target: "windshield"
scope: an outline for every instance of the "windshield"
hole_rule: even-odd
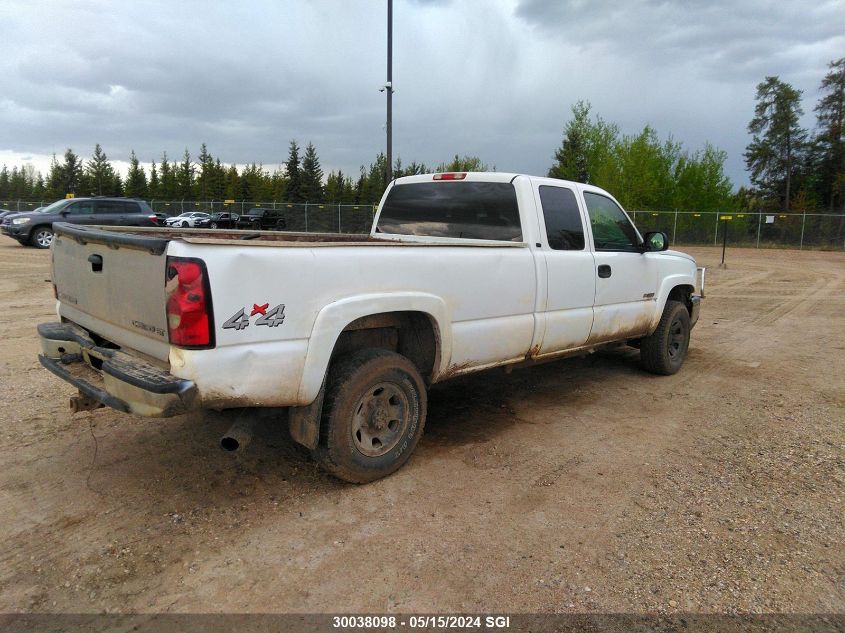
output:
[[[68,205],[72,200],[70,199],[64,199],[55,202],[34,212],[39,213],[55,213],[59,212],[62,208]]]

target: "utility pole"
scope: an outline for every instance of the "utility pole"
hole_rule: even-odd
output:
[[[386,185],[392,180],[392,95],[393,91],[392,82],[392,24],[393,4],[393,0],[387,0],[387,80],[385,86],[387,101],[386,136]]]

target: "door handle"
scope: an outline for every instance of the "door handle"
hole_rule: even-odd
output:
[[[611,277],[612,271],[610,265],[603,264],[598,266],[597,271],[599,278],[607,278]]]

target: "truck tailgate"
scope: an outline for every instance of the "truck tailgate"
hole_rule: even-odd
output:
[[[169,352],[165,284],[167,239],[121,233],[112,233],[94,228],[55,223],[55,239],[52,247],[53,269],[53,282],[56,286],[60,315],[115,344],[133,349],[163,361],[168,359]]]

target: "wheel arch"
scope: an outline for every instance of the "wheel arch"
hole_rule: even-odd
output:
[[[649,328],[649,334],[653,333],[658,326],[667,301],[671,299],[681,301],[687,306],[688,312],[692,310],[689,298],[694,291],[695,285],[695,281],[694,277],[686,274],[675,274],[667,276],[662,280],[660,288],[656,298],[656,309]]]
[[[310,338],[297,400],[301,403],[311,403],[318,396],[332,358],[341,353],[367,347],[381,347],[399,352],[415,363],[427,383],[448,364],[451,352],[451,330],[448,326],[450,321],[446,304],[442,298],[424,293],[392,293],[388,295],[364,295],[342,299],[326,306],[318,313]]]

